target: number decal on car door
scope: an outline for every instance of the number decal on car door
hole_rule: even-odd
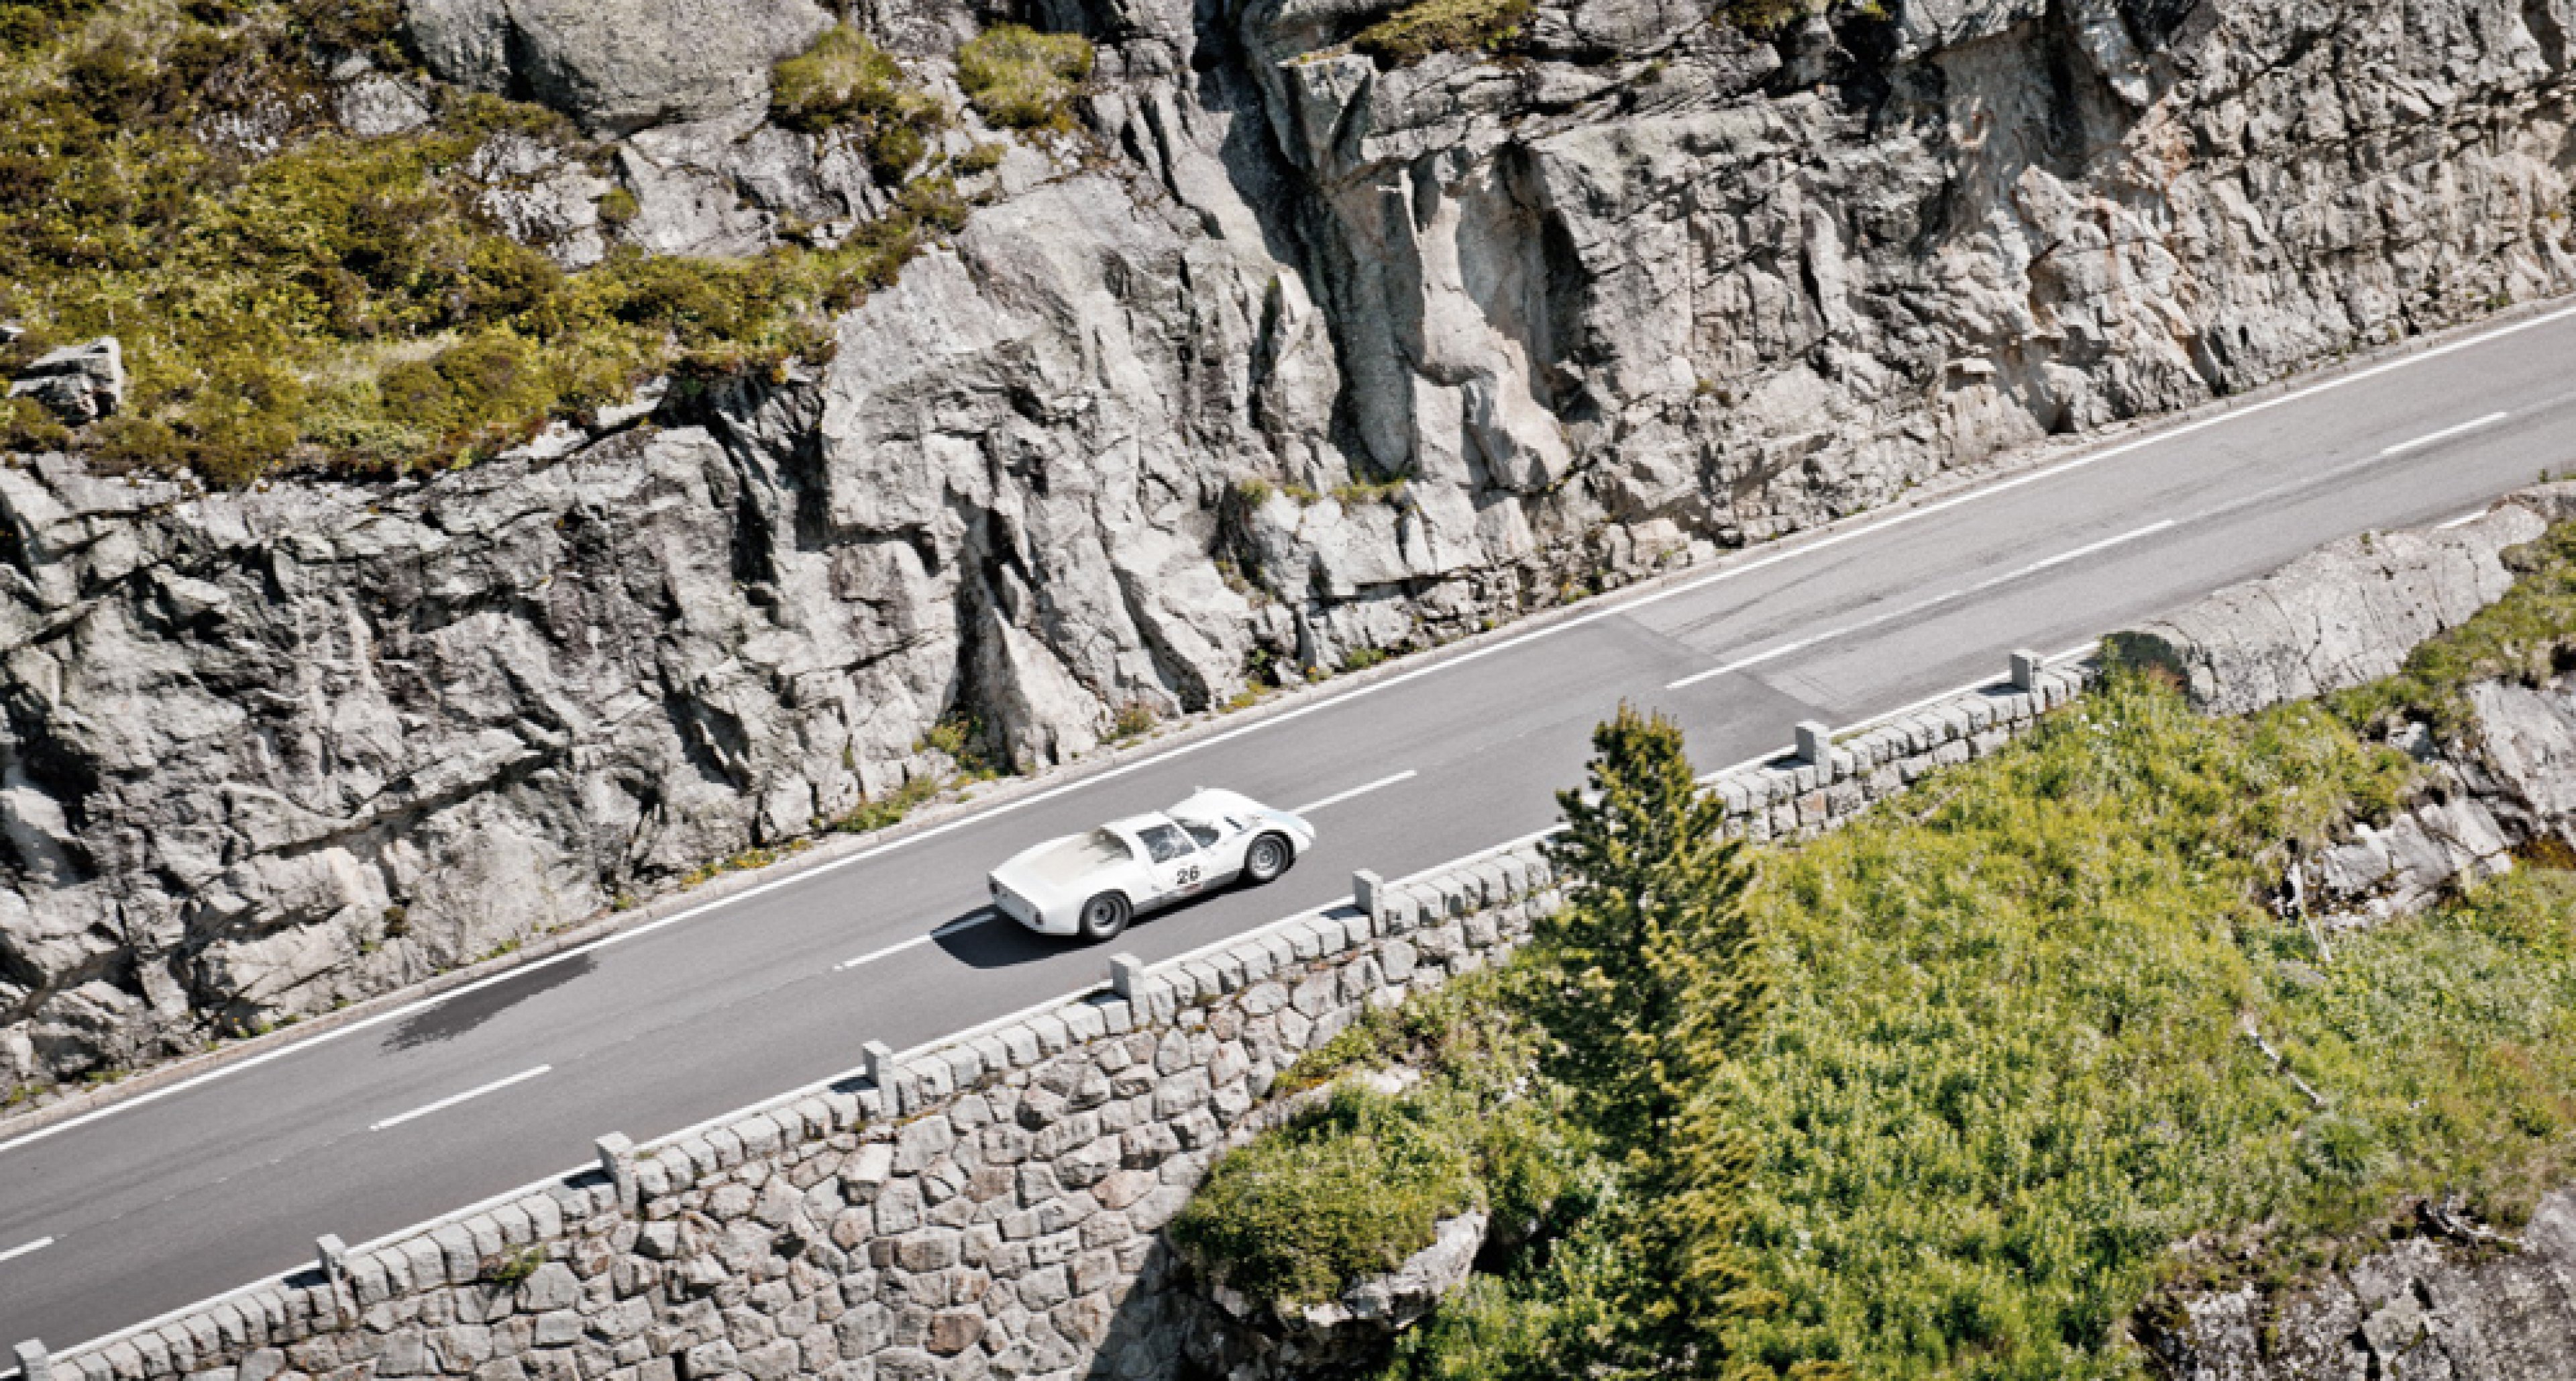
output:
[[[1188,886],[1196,883],[1200,875],[1200,869],[1194,865],[1178,870],[1176,882],[1182,886]]]

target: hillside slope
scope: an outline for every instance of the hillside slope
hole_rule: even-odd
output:
[[[2567,1],[1909,0],[1762,26],[1639,0],[1539,4],[1429,52],[1378,3],[1057,4],[1026,18],[1089,36],[1096,55],[1063,119],[960,84],[958,46],[1003,16],[938,5],[861,7],[855,25],[899,62],[904,92],[823,133],[771,97],[763,68],[829,22],[791,3],[672,70],[638,64],[622,40],[695,22],[672,0],[582,7],[418,2],[354,59],[291,25],[276,52],[328,58],[290,121],[187,108],[205,92],[149,86],[161,138],[232,147],[252,172],[328,138],[351,159],[394,139],[468,138],[457,233],[526,247],[522,294],[487,299],[406,273],[347,300],[409,303],[374,337],[325,314],[287,342],[316,362],[231,378],[155,353],[156,326],[95,292],[74,250],[12,270],[29,350],[119,328],[144,430],[102,422],[0,477],[0,1085],[125,1064],[401,983],[985,760],[1032,766],[1085,752],[1120,726],[1225,704],[1263,678],[1455,634],[1676,560],[1856,510],[2017,444],[2211,398],[2362,347],[2576,284],[2567,238]],[[677,371],[645,423],[616,399],[654,368]],[[474,103],[472,90],[553,102],[565,128]],[[321,429],[311,401],[350,378],[349,426]],[[559,307],[589,353],[529,346]],[[947,113],[880,153],[915,96]],[[20,63],[22,89],[71,78]]]

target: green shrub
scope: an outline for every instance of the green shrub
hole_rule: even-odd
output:
[[[1133,739],[1151,732],[1159,722],[1159,717],[1152,705],[1143,701],[1131,700],[1119,706],[1114,713],[1109,736],[1114,741]]]
[[[2365,743],[2318,705],[2291,706],[2250,720],[2208,720],[2144,678],[2123,675],[1991,758],[1929,778],[1916,795],[1814,843],[1764,853],[1749,904],[1767,946],[1772,1002],[1742,1056],[1700,1084],[1685,1115],[1627,1154],[1573,1164],[1541,1242],[1455,1300],[1400,1345],[1388,1376],[1450,1380],[1618,1373],[1659,1280],[1636,1243],[1689,1216],[1657,1167],[1728,1147],[1755,1157],[1732,1239],[1743,1250],[1739,1297],[1757,1305],[1727,1325],[1722,1344],[1673,1363],[1692,1374],[2037,1378],[2135,1376],[2144,1368],[2131,1323],[2161,1292],[2291,1274],[2374,1243],[2407,1196],[2455,1190],[2508,1226],[2576,1168],[2576,874],[2527,867],[2429,915],[2336,939],[2331,959],[2266,903],[2293,840],[2311,849],[2351,818],[2386,813],[2414,776],[2403,755]],[[2501,607],[2444,656],[2513,659],[2547,631],[2545,615]],[[1384,1058],[1397,1016],[1374,1016],[1289,1072],[1283,1083]],[[1544,942],[1487,982],[1555,1025]],[[1575,1066],[1563,1106],[1582,1112],[1636,1071]],[[2241,1031],[2249,1020],[2288,1061],[2285,1073]]]
[[[846,22],[826,31],[806,53],[782,62],[773,69],[771,111],[774,121],[785,127],[811,133],[860,120],[894,115],[908,94],[904,74],[894,59]]]
[[[1274,1133],[1223,1158],[1171,1228],[1174,1241],[1204,1261],[1215,1262],[1231,1287],[1256,1298],[1294,1305],[1328,1300],[1356,1278],[1392,1269],[1432,1242],[1438,1220],[1477,1206],[1474,1158],[1458,1127],[1429,1115],[1422,1106],[1345,1084],[1324,1103]]]
[[[1498,50],[1516,39],[1535,11],[1535,0],[1422,0],[1361,31],[1351,42],[1354,49],[1375,59],[1381,67],[1411,64],[1437,52]]]
[[[984,31],[958,49],[958,80],[979,112],[991,123],[1002,128],[1069,130],[1072,126],[1071,102],[1078,86],[1088,78],[1094,61],[1091,44],[1076,34],[1043,34],[1016,24],[1000,24]]]
[[[614,230],[632,223],[641,213],[640,203],[631,191],[623,187],[614,187],[601,196],[597,204],[597,212],[602,223]]]

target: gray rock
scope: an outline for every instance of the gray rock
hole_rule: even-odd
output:
[[[2576,1347],[2576,1195],[2563,1191],[2544,1196],[2518,1240],[2487,1233],[2428,1204],[2428,1235],[2408,1238],[2347,1268],[2259,1293],[2253,1287],[2179,1300],[2178,1322],[2158,1329],[2146,1340],[2167,1375],[2182,1381],[2307,1381],[2370,1376],[2476,1377],[2484,1381],[2561,1381]]]
[[[659,124],[708,118],[766,103],[770,66],[805,49],[832,21],[809,0],[753,0],[733,5],[701,0],[405,0],[405,28],[425,63],[444,80],[488,92],[522,91],[574,117],[594,133],[622,134]]]
[[[2541,535],[2545,522],[2528,508],[2512,503],[2460,528],[2426,533],[2371,534],[2332,544],[2274,573],[2212,593],[2183,611],[2112,636],[2105,646],[2116,658],[2168,668],[2180,676],[2194,704],[2216,713],[2242,714],[2391,676],[2419,643],[2465,621],[2510,590],[2514,576],[2501,560],[2503,550]]]
[[[425,96],[413,82],[386,73],[366,72],[337,85],[332,92],[334,115],[344,130],[363,139],[407,132],[428,123],[433,115]]]
[[[18,372],[9,388],[7,397],[32,397],[68,425],[85,425],[114,413],[122,403],[126,384],[119,341],[111,335],[49,352]]]

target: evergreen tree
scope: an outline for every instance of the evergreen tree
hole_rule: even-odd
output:
[[[1586,790],[1559,793],[1567,828],[1549,850],[1567,899],[1538,935],[1538,1004],[1559,1076],[1581,1096],[1584,1115],[1625,1167],[1618,1234],[1631,1267],[1618,1291],[1624,1337],[1609,1345],[1611,1370],[1733,1374],[1722,1347],[1725,1324],[1771,1303],[1751,1281],[1735,1239],[1757,1152],[1729,1113],[1731,1065],[1759,1023],[1766,992],[1755,933],[1741,901],[1751,876],[1740,843],[1722,836],[1723,805],[1699,790],[1676,723],[1626,706],[1595,730]]]
[[[1678,726],[1659,713],[1649,716],[1623,704],[1614,718],[1595,727],[1587,790],[1558,793],[1566,829],[1549,847],[1550,862],[1564,882],[1566,904],[1539,927],[1543,1015],[1567,1083],[1587,1092],[1593,1124],[1623,1152],[1652,1148],[1669,1135],[1692,1088],[1739,1043],[1758,1015],[1765,991],[1741,897],[1751,877],[1739,842],[1722,837],[1723,804],[1698,790]]]

